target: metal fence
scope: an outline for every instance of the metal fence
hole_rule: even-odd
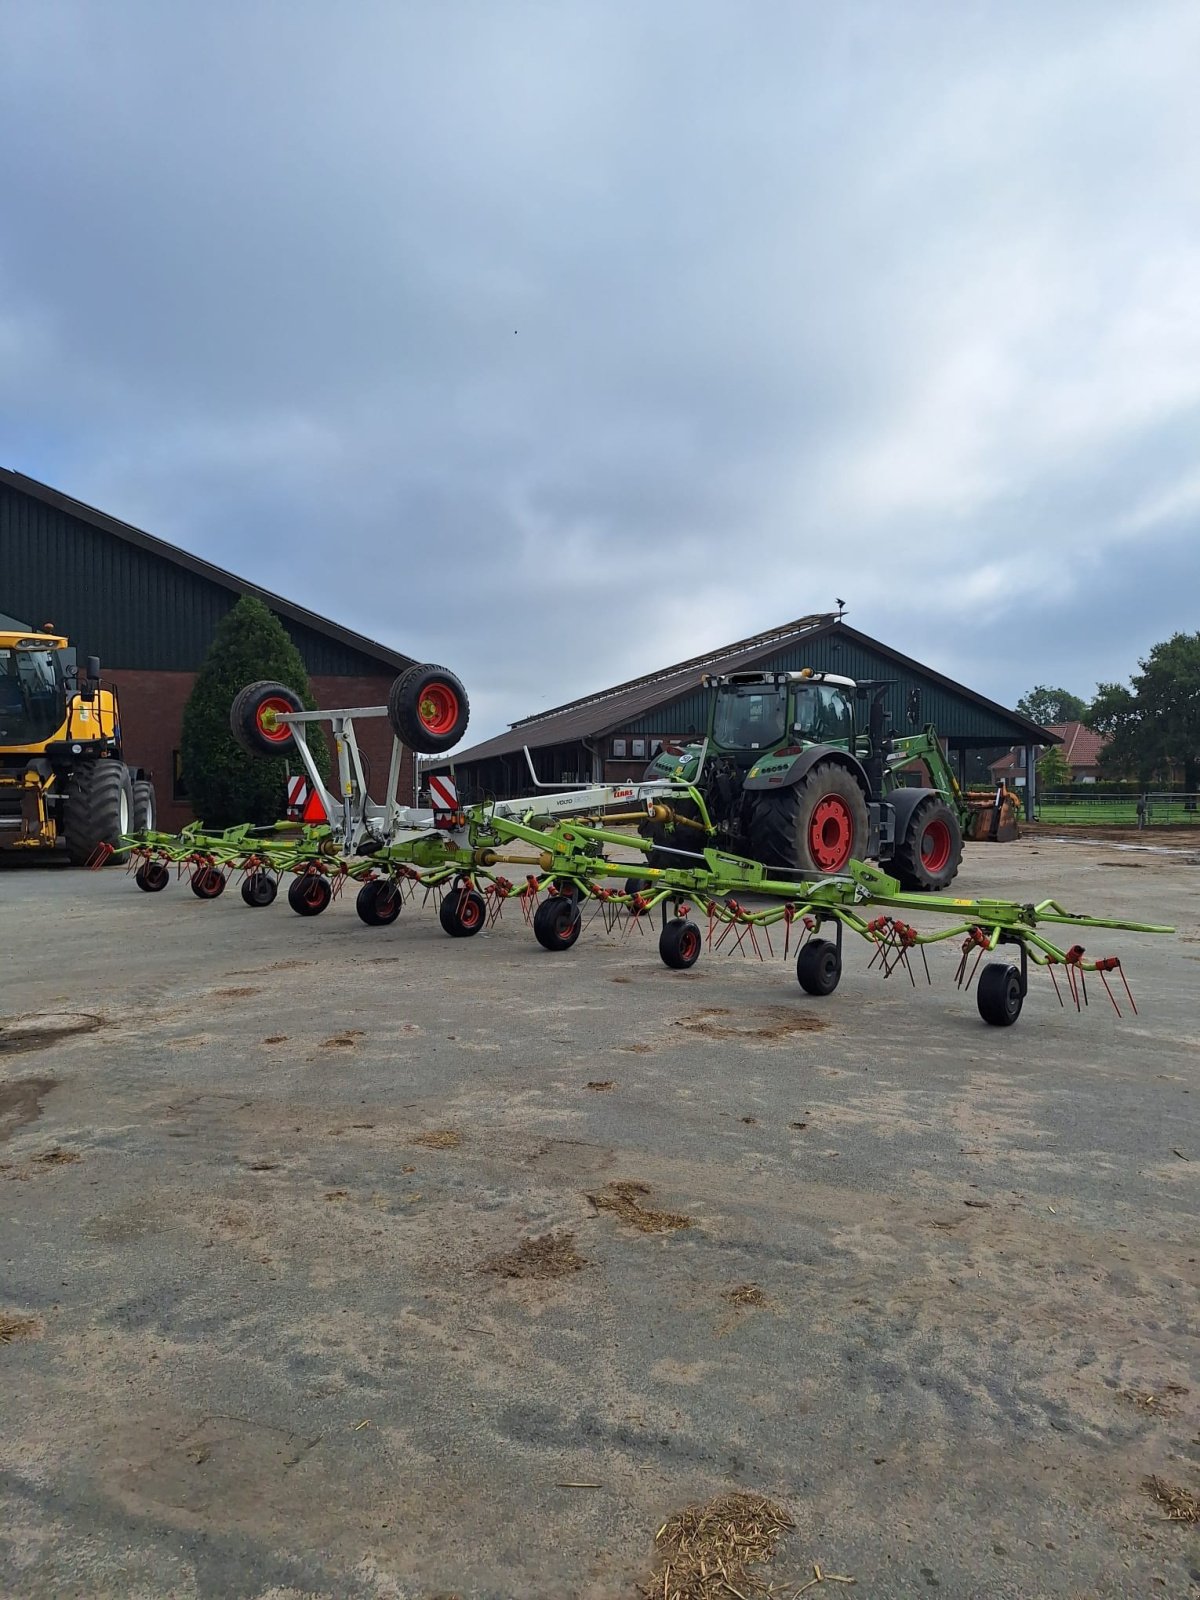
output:
[[[1091,785],[1081,785],[1068,790],[1051,790],[1034,796],[1037,821],[1056,824],[1075,825],[1147,827],[1161,826],[1181,827],[1200,824],[1200,795],[1168,791],[1139,793],[1126,790],[1104,790]]]

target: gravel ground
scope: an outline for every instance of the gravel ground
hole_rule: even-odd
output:
[[[957,951],[932,953],[933,988],[867,973],[865,945],[828,1001],[804,996],[789,965],[707,954],[691,973],[663,969],[651,934],[590,928],[570,955],[541,952],[515,910],[476,940],[446,940],[431,912],[409,908],[391,929],[365,929],[347,900],[316,920],[170,890],[144,897],[120,871],[6,870],[0,1092],[0,1593],[30,1595],[629,1600],[653,1570],[655,1530],[680,1507],[735,1488],[771,1495],[796,1518],[771,1575],[800,1584],[814,1566],[854,1577],[863,1597],[1177,1597],[1200,1591],[1200,1529],[1169,1522],[1142,1484],[1149,1474],[1200,1492],[1198,859],[1041,839],[969,848],[960,893],[1060,898],[1098,914],[1175,922],[1174,939],[1095,933],[1082,942],[1126,957],[1141,1014],[1118,1021],[1096,982],[1084,1014],[1062,1011],[1042,974],[1015,1029],[987,1029],[952,980]]]

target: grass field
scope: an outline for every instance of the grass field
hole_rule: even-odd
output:
[[[1057,795],[1047,801],[1037,801],[1037,821],[1058,825],[1081,826],[1138,826],[1138,799],[1137,795],[1083,797]],[[1168,826],[1177,827],[1200,823],[1200,810],[1186,810],[1188,796],[1152,797],[1148,804],[1145,821],[1147,826]]]

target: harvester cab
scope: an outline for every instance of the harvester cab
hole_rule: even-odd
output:
[[[63,844],[72,863],[87,864],[102,846],[111,852],[131,829],[155,826],[155,797],[148,773],[125,764],[116,689],[100,682],[100,662],[88,656],[82,677],[69,639],[47,629],[0,633],[0,849],[52,850]]]

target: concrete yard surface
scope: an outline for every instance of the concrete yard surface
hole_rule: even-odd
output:
[[[515,906],[477,939],[446,939],[431,909],[410,905],[392,928],[363,927],[347,895],[319,918],[193,897],[184,883],[144,896],[121,871],[5,870],[0,1047],[0,1595],[369,1600],[631,1600],[655,1572],[655,1532],[678,1509],[737,1488],[778,1500],[797,1523],[761,1575],[786,1595],[820,1569],[857,1580],[808,1591],[822,1597],[1071,1600],[1200,1594],[1200,1525],[1168,1521],[1148,1477],[1200,1495],[1200,936],[1197,857],[1039,839],[969,849],[956,892],[1031,901],[1050,895],[1097,915],[1176,923],[1174,938],[1090,931],[1079,942],[1125,959],[1140,1014],[1117,1019],[1097,979],[1082,1015],[1060,1007],[1042,972],[1014,1029],[989,1029],[953,982],[957,946],[932,951],[933,987],[867,972],[868,946],[849,944],[842,986],[825,1001],[803,994],[776,929],[773,961],[706,953],[690,973],[661,966],[654,928],[590,926],[569,954],[539,949]]]

